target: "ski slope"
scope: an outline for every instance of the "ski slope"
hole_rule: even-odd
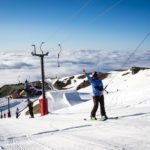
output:
[[[90,96],[83,93],[90,93],[90,86],[86,88],[79,90],[79,95],[75,94],[79,98],[80,103],[72,104],[69,102],[74,97],[73,94],[68,96],[68,94],[61,92],[55,91],[59,93],[51,92],[47,92],[47,97],[51,100],[57,100],[53,103],[56,110],[54,110],[49,114],[43,117],[41,117],[38,115],[33,119],[28,116],[22,116],[18,119],[13,118],[0,119],[0,149],[5,150],[18,150],[22,149],[27,150],[66,150],[79,150],[83,149],[90,150],[149,150],[150,148],[150,87],[150,70],[143,70],[134,75],[133,76],[129,70],[128,71],[118,72],[112,72],[107,79],[104,80],[104,85],[107,85],[112,78],[114,78],[113,82],[109,85],[107,89],[109,92],[109,94],[104,93],[105,95],[105,102],[107,115],[110,117],[118,116],[118,119],[110,119],[104,122],[100,121],[84,121],[83,118],[89,118],[90,114],[93,104],[92,100],[86,101],[83,100],[83,97],[88,97]],[[97,112],[97,117],[99,117],[99,109]],[[61,106],[65,104],[65,108]],[[60,107],[57,107],[57,102]],[[122,75],[128,73],[127,75]]]
[[[19,112],[20,110],[22,113],[23,110],[27,111],[26,107],[27,109],[27,98],[21,98],[19,99],[10,99],[10,106],[11,116],[14,117],[15,117],[16,113],[16,109],[19,108]],[[3,110],[3,115],[5,113],[7,116],[8,110],[8,100],[5,98],[0,98],[0,110]],[[38,97],[33,97],[29,99],[34,102],[34,101],[38,100]]]

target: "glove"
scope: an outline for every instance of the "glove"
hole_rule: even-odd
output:
[[[87,70],[83,69],[83,73],[86,73],[86,71]]]

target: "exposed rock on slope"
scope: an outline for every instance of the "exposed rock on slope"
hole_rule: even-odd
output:
[[[85,76],[86,75],[81,74],[83,75],[74,76],[63,79],[58,80],[54,83],[54,87],[59,90],[67,89],[72,88],[74,88],[78,90],[86,87],[90,85],[90,84],[87,80]],[[101,73],[101,71],[99,74],[99,78],[102,80],[108,76],[108,73]]]
[[[61,82],[61,80],[57,80],[54,84],[55,85],[53,85],[56,89],[61,90],[65,89],[66,86],[70,84],[71,84],[71,80],[75,79],[74,78],[74,76],[71,76],[71,77],[63,79]]]
[[[24,90],[24,84],[22,83],[17,84],[5,85],[0,88],[0,98],[3,97],[8,96],[12,96],[14,98],[20,98],[21,96],[20,97],[20,92]],[[42,85],[40,81],[36,81],[34,82],[30,82],[29,84],[34,87],[38,89],[42,89]],[[46,90],[50,90],[50,88],[46,82],[45,85]]]
[[[136,74],[137,73],[141,70],[149,69],[150,68],[138,67],[133,67],[130,69],[132,72],[132,74]]]

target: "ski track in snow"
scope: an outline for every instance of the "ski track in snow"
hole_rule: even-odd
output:
[[[97,149],[113,149],[111,150],[120,149],[139,149],[145,147],[145,149],[150,148],[149,141],[150,143],[149,136],[149,127],[146,123],[142,121],[144,116],[135,116],[134,119],[131,115],[130,117],[123,117],[117,120],[109,120],[104,122],[100,122],[96,121],[95,122],[89,121],[79,121],[80,125],[76,126],[72,126],[70,125],[66,128],[59,128],[51,129],[46,129],[42,132],[39,132],[29,135],[22,131],[22,136],[18,136],[14,137],[15,132],[14,133],[6,128],[5,125],[1,126],[1,130],[3,130],[3,132],[7,132],[7,138],[0,136],[0,141],[1,149],[18,149],[16,150],[25,149],[47,149],[74,149],[82,149],[86,146],[88,150]],[[20,118],[18,124],[18,128],[21,128],[24,122]],[[67,124],[73,123],[73,118],[72,121],[68,121]],[[52,123],[52,127],[55,124],[59,126],[56,122]],[[141,142],[140,146],[136,146],[138,142]],[[146,116],[150,119],[150,114]],[[58,119],[54,114],[53,117]],[[143,123],[144,127],[139,124]],[[123,143],[128,143],[127,145]],[[62,122],[63,118],[62,120],[59,122]],[[124,142],[120,142],[123,140]],[[66,145],[62,143],[66,143]],[[129,142],[131,145],[130,147]],[[66,121],[66,119],[63,120]]]

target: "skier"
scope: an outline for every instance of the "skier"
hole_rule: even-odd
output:
[[[107,114],[106,116],[104,101],[103,88],[103,84],[101,80],[97,78],[99,77],[98,76],[97,72],[93,72],[92,75],[92,77],[91,77],[87,74],[85,69],[83,69],[83,73],[85,74],[89,81],[92,87],[92,92],[93,90],[92,96],[93,94],[93,100],[94,104],[93,108],[91,112],[91,120],[97,120],[96,115],[96,114],[98,107],[99,102],[100,104],[101,120],[105,120],[108,119]]]
[[[6,114],[4,112],[4,118],[6,118]]]
[[[28,99],[30,98],[27,99],[28,103],[27,105],[29,109],[29,111],[31,118],[34,118],[33,109],[33,102]]]
[[[19,108],[17,106],[16,113],[16,118],[20,117],[19,116]]]
[[[0,118],[2,119],[3,118],[2,111],[1,109],[0,111],[1,113]]]

